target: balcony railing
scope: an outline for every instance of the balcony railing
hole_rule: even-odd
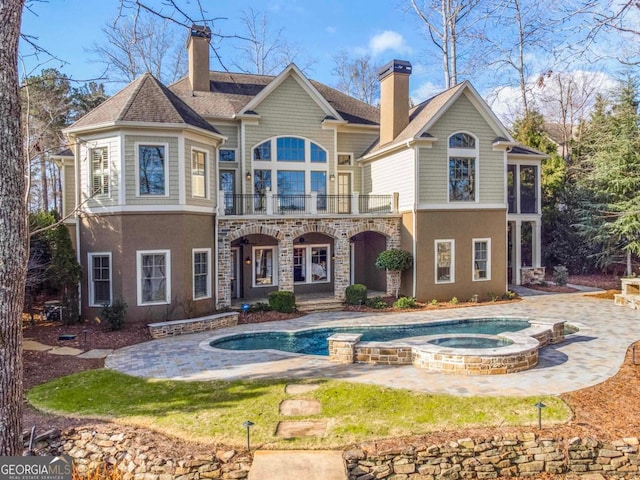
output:
[[[387,195],[361,195],[357,193],[350,195],[322,195],[314,192],[310,194],[278,195],[269,192],[265,194],[230,194],[220,191],[219,203],[225,207],[221,211],[222,215],[280,215],[287,216],[314,215],[318,214],[325,215],[376,214],[386,214],[397,213],[397,194]]]

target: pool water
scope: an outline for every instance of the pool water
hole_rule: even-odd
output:
[[[307,330],[292,333],[286,332],[265,332],[235,335],[212,341],[209,346],[222,349],[235,350],[254,350],[271,349],[294,353],[328,356],[328,343],[327,338],[336,333],[357,333],[362,334],[360,341],[389,341],[419,336],[450,334],[484,334],[495,335],[502,332],[522,330],[529,327],[529,323],[522,319],[486,318],[478,319],[458,320],[425,324],[392,326],[338,327]]]
[[[428,343],[439,346],[451,348],[496,348],[506,346],[513,344],[513,341],[505,338],[500,338],[474,337],[464,336],[462,337],[443,337],[430,340]]]

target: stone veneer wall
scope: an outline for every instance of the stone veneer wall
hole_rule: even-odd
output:
[[[218,229],[217,273],[218,277],[218,308],[228,307],[231,303],[231,277],[232,273],[231,256],[231,242],[244,236],[255,234],[268,235],[278,240],[278,290],[294,291],[293,264],[293,240],[302,235],[312,233],[322,233],[334,239],[334,297],[343,300],[345,290],[350,284],[350,238],[360,233],[368,231],[378,232],[387,238],[387,249],[400,248],[400,233],[401,217],[397,215],[382,215],[378,217],[353,216],[327,217],[294,217],[288,218],[252,217],[220,217]],[[388,272],[387,277],[387,292],[393,295],[396,281]]]
[[[501,477],[522,477],[546,474],[556,474],[574,473],[579,474],[594,473],[621,478],[637,478],[640,470],[639,439],[635,437],[606,442],[589,439],[574,438],[569,440],[550,438],[539,438],[533,433],[528,432],[481,439],[468,438],[443,444],[413,443],[400,444],[396,441],[389,445],[383,442],[363,444],[344,453],[350,480],[426,480],[489,479]]]
[[[229,312],[192,319],[179,320],[154,323],[148,325],[151,336],[155,339],[186,334],[215,330],[227,327],[238,325],[238,312]]]
[[[252,462],[252,455],[247,452],[238,452],[230,448],[211,446],[208,454],[189,454],[182,457],[172,457],[155,450],[151,441],[143,435],[138,435],[135,431],[114,425],[114,432],[101,427],[97,432],[91,427],[67,430],[63,433],[49,434],[46,439],[36,443],[34,453],[44,455],[68,455],[72,457],[75,469],[82,475],[107,465],[119,469],[122,473],[122,480],[187,480],[210,479],[247,479]],[[157,436],[155,441],[162,442]]]
[[[528,284],[536,285],[537,284],[542,284],[545,280],[545,274],[546,270],[545,267],[521,267],[521,284],[525,285]]]

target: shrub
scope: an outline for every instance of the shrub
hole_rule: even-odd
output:
[[[378,269],[395,270],[402,271],[412,266],[412,255],[407,251],[399,249],[390,249],[381,252],[376,259],[375,265]]]
[[[295,308],[295,295],[293,292],[285,291],[276,291],[268,293],[268,298],[269,306],[274,310],[280,312],[286,313],[290,313],[294,312]]]
[[[117,299],[111,303],[113,304],[103,306],[101,313],[102,320],[106,321],[112,331],[121,330],[124,325],[126,314],[127,304],[121,299]]]
[[[435,306],[437,306],[439,303],[439,301],[435,298],[430,301],[430,305]]]
[[[388,307],[388,305],[384,298],[379,296],[378,296],[367,299],[366,303],[367,307],[377,309],[383,309]]]
[[[453,305],[455,305],[459,303],[458,298],[454,296],[450,301],[449,303]]]
[[[565,286],[568,281],[568,274],[569,276],[568,269],[564,266],[555,266],[553,272],[553,279],[556,284],[560,286]]]
[[[518,297],[517,293],[516,293],[512,291],[507,291],[503,296],[504,299],[508,300],[512,300]]]
[[[361,305],[366,304],[367,296],[367,286],[360,284],[354,284],[347,287],[345,293],[345,303],[352,305]]]
[[[406,309],[409,308],[415,308],[416,306],[416,302],[415,298],[411,297],[401,297],[395,301],[393,305],[394,308]]]
[[[271,306],[267,303],[263,302],[258,302],[254,304],[250,304],[248,312],[251,313],[263,312],[267,312],[272,310]]]
[[[501,299],[501,295],[498,295],[494,293],[490,292],[489,291],[488,296],[489,301],[494,302],[496,302],[500,300]]]

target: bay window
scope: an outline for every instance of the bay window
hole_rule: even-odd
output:
[[[170,254],[170,250],[153,250],[149,251],[137,251],[138,299],[138,305],[169,304],[171,299],[171,292],[170,273],[171,269]]]
[[[167,149],[165,145],[138,145],[137,153],[138,185],[138,192],[140,196],[155,195],[159,195],[163,196],[168,194],[167,177],[167,166],[166,151]]]

